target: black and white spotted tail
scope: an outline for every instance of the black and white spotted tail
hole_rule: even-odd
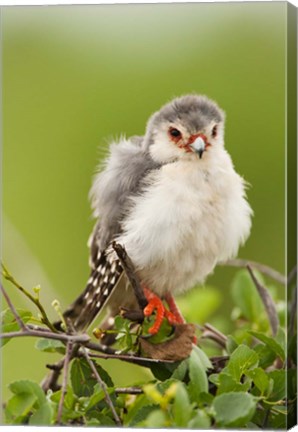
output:
[[[119,261],[114,259],[116,258],[104,251],[98,254],[97,259],[93,261],[93,268],[85,289],[81,295],[75,300],[63,314],[64,318],[70,318],[74,327],[78,332],[86,329],[96,317],[106,303],[118,281],[123,271],[122,267]],[[55,323],[55,327],[60,327],[60,323]]]

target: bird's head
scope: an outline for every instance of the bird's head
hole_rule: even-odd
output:
[[[216,150],[223,147],[224,143],[224,113],[215,102],[204,96],[194,95],[187,95],[175,99],[164,106],[149,119],[146,132],[146,141],[152,158],[158,162],[163,163],[170,161],[182,159],[201,159],[208,158],[208,153],[216,152]]]

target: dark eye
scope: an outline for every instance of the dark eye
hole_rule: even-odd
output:
[[[212,130],[212,136],[214,139],[217,135],[218,129],[217,125],[215,125]]]
[[[169,131],[169,133],[172,137],[177,138],[181,137],[182,134],[181,133],[178,129],[174,128],[171,128]]]

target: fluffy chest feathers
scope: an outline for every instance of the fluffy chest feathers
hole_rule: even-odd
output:
[[[234,170],[229,157],[225,152],[222,164],[218,163],[214,169],[196,161],[180,161],[165,165],[159,170],[154,171],[148,179],[148,185],[141,195],[133,199],[131,209],[122,224],[123,232],[118,241],[123,244],[132,259],[143,282],[160,295],[170,290],[179,292],[201,281],[211,272],[218,261],[224,260],[236,254],[239,246],[248,236],[250,229],[250,208],[245,199],[243,180]]]

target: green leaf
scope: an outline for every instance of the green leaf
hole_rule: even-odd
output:
[[[208,381],[207,376],[205,371],[206,369],[206,365],[202,363],[201,359],[196,350],[192,350],[189,360],[189,372],[190,382],[188,386],[190,396],[192,401],[199,401],[200,393],[203,392],[208,393]]]
[[[135,420],[134,420],[138,415],[138,414],[142,409],[143,407],[148,406],[154,406],[155,409],[157,406],[156,404],[152,403],[151,399],[145,394],[143,394],[136,398],[135,402],[132,404],[128,406],[128,412],[126,416],[124,418],[124,426],[132,426],[136,424]]]
[[[287,350],[286,349],[286,337],[285,330],[281,327],[279,327],[277,333],[275,337],[276,342],[282,347],[283,351]]]
[[[215,419],[218,426],[237,427],[241,427],[245,426],[248,421],[250,421],[254,414],[256,407],[256,399],[248,393],[236,392],[230,392],[228,393],[224,393],[216,397],[213,402],[213,406]]]
[[[167,340],[172,334],[173,329],[172,327],[166,319],[163,319],[161,326],[158,332],[154,335],[150,336],[150,343],[156,344],[161,343]],[[142,324],[143,334],[148,334],[148,331],[150,327],[154,324],[155,319],[155,315],[146,318]]]
[[[20,330],[20,328],[13,314],[10,309],[6,309],[0,313],[0,319],[1,325],[0,323],[1,332],[3,333],[14,332]],[[32,317],[32,313],[29,311],[21,309],[16,309],[17,312],[24,323],[27,323]],[[11,338],[6,338],[8,339],[1,339],[0,342],[0,346],[3,346],[11,340]]]
[[[264,369],[265,369],[273,363],[276,358],[276,354],[267,346],[262,344],[258,344],[253,348],[256,353],[258,354],[259,360],[259,366]]]
[[[155,378],[162,381],[169,379],[172,375],[175,370],[176,370],[180,363],[179,362],[171,363],[165,363],[159,362],[161,363],[150,363],[149,366],[151,371]]]
[[[26,380],[20,380],[12,383],[9,386],[10,391],[15,394],[26,393],[31,394],[35,396],[38,402],[39,406],[40,406],[46,402],[46,397],[43,391],[40,386],[36,383],[32,381]]]
[[[232,354],[238,346],[238,344],[234,337],[230,335],[227,336],[226,347],[228,354]]]
[[[232,297],[236,306],[240,308],[242,313],[245,318],[252,322],[259,322],[260,317],[264,311],[264,307],[256,288],[249,275],[246,270],[239,270],[233,280],[232,285]],[[257,272],[254,272],[260,281],[262,280],[262,276]]]
[[[209,378],[208,376],[209,381],[217,386],[219,385],[219,373],[216,373],[209,375]]]
[[[94,407],[97,404],[104,399],[105,395],[104,391],[102,389],[99,384],[96,384],[94,387],[94,391],[90,398],[89,396],[87,399],[88,402],[85,409],[87,411]],[[107,391],[110,394],[114,392],[114,389],[112,388],[108,388]]]
[[[186,427],[188,422],[190,418],[191,412],[192,411],[188,394],[185,387],[183,383],[179,382],[177,385],[175,399],[173,405],[173,412],[174,420],[175,424],[179,427]]]
[[[52,420],[53,412],[50,404],[41,388],[37,383],[27,380],[20,380],[10,384],[9,388],[14,395],[8,402],[6,410],[7,417],[17,424],[20,419],[25,420],[24,416],[32,412],[32,414],[29,420],[29,424],[36,425],[50,425]]]
[[[149,414],[158,409],[158,405],[154,404],[149,404],[151,405],[146,405],[141,407],[139,410],[135,411],[135,415],[130,417],[128,424],[126,419],[125,424],[126,426],[132,427],[136,426],[145,421]]]
[[[124,318],[118,315],[115,319],[115,324],[114,322],[115,329],[119,332],[116,336],[116,339],[122,350],[126,351],[127,350],[132,349],[133,343],[131,328],[131,322],[127,319]]]
[[[228,373],[236,380],[234,381],[239,382],[241,377],[246,371],[254,368],[258,366],[258,362],[259,360],[258,356],[255,351],[251,349],[245,345],[239,345],[234,352],[233,352],[227,365],[224,369],[224,373]]]
[[[98,419],[91,417],[93,418],[87,419],[86,424],[86,426],[96,426],[94,427],[101,425],[101,423]]]
[[[211,422],[209,416],[202,410],[198,410],[196,414],[189,422],[187,426],[187,428],[192,429],[198,429],[196,430],[202,429],[206,429],[210,428],[211,424]]]
[[[200,404],[205,405],[211,405],[213,401],[214,397],[211,393],[201,392],[199,396],[199,406]]]
[[[199,358],[202,365],[205,369],[205,370],[214,368],[211,362],[205,353],[201,348],[196,345],[194,345],[192,350],[197,356]]]
[[[275,340],[273,338],[266,335],[262,333],[254,331],[248,331],[248,333],[252,335],[256,338],[261,341],[266,345],[279,357],[284,361],[285,359],[285,354],[284,350],[280,344]]]
[[[48,401],[47,402],[43,404],[34,412],[30,418],[29,423],[30,425],[34,425],[38,426],[43,425],[50,425],[52,421],[53,413],[52,407],[50,405]]]
[[[227,374],[223,372],[222,371],[219,375],[217,384],[218,388],[217,395],[233,391],[234,392],[245,392],[250,389],[251,384],[248,380],[244,383],[240,383],[235,380],[230,374]]]
[[[53,353],[57,352],[61,354],[65,354],[65,346],[61,341],[57,340],[43,339],[38,339],[35,344],[35,348],[39,350],[44,352]]]
[[[74,359],[71,369],[70,374],[71,382],[73,389],[74,393],[78,396],[90,396],[94,393],[94,388],[97,382],[89,365],[85,359]],[[109,375],[101,366],[94,362],[93,362],[102,380],[106,383],[107,387],[114,387],[113,382]]]
[[[178,381],[172,378],[170,378],[162,382],[157,382],[156,387],[157,390],[162,394],[164,394],[166,390],[172,386],[172,384],[176,384],[177,382]]]
[[[285,398],[286,394],[287,372],[283,369],[278,369],[280,370],[274,370],[268,373],[268,378],[273,380],[273,388],[269,396],[268,400],[272,402],[272,401],[276,401],[276,402]]]
[[[183,360],[174,371],[172,374],[171,378],[176,379],[180,381],[183,381],[187,373],[189,366],[189,360],[188,358],[184,360]]]
[[[269,384],[269,380],[268,376],[265,371],[261,368],[256,368],[252,370],[245,373],[252,379],[255,385],[260,391],[263,396],[264,392],[268,389]]]
[[[143,425],[146,427],[155,428],[162,428],[166,426],[166,423],[167,421],[165,413],[160,409],[156,409],[149,414],[147,418],[142,424]]]
[[[21,423],[23,418],[29,413],[37,399],[36,395],[28,393],[19,393],[10,398],[6,406],[5,410],[6,418],[8,423],[15,423],[13,424]]]
[[[93,419],[93,424],[96,419],[99,423],[96,423],[104,426],[114,426],[115,428],[115,423],[114,419],[113,419],[104,413],[97,410],[94,410],[90,412],[90,419]]]
[[[79,417],[85,414],[78,409],[77,401],[78,403],[78,398],[73,392],[72,388],[68,385],[66,389],[66,392],[64,400],[62,416],[62,420],[66,422],[71,419],[74,419]],[[56,403],[56,407],[58,410],[58,405],[60,401],[62,393],[61,389],[57,391],[50,395],[50,399],[55,405]]]

